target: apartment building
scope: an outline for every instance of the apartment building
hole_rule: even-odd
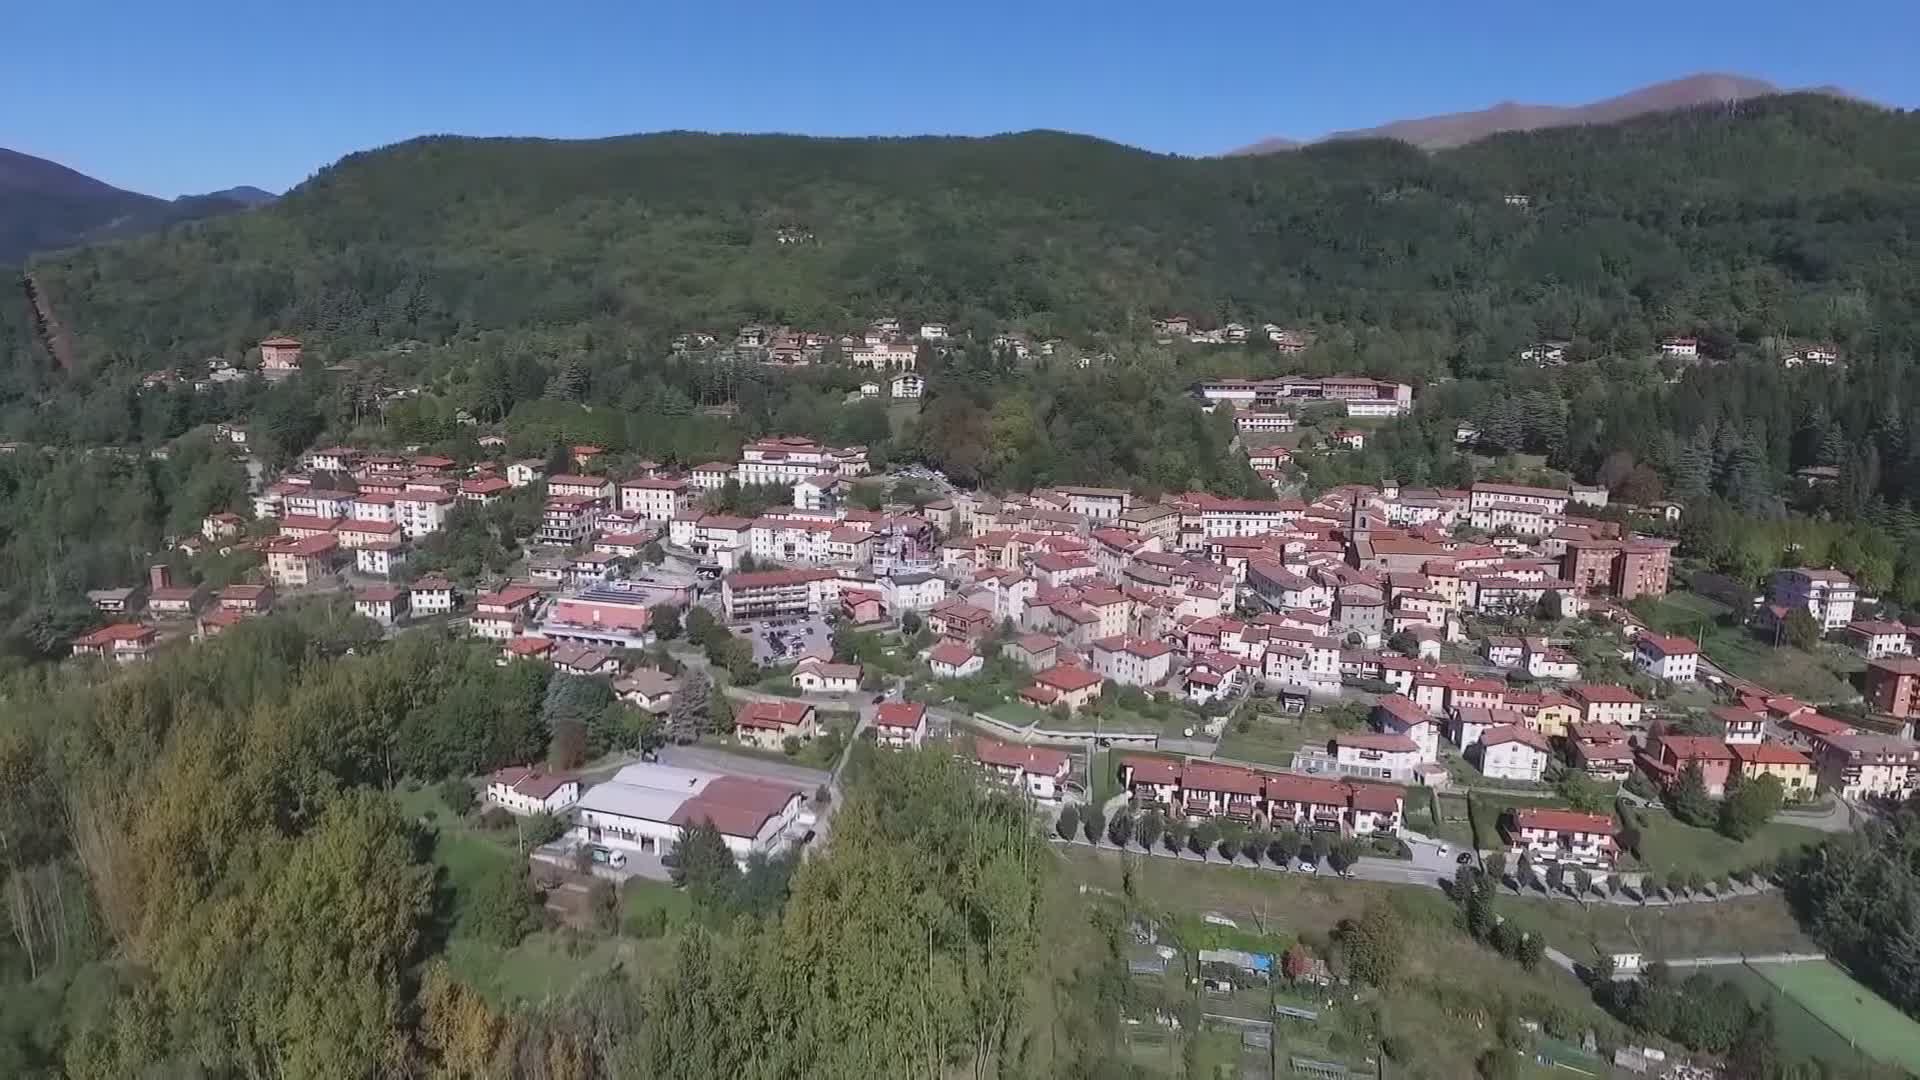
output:
[[[1843,629],[1852,622],[1857,590],[1850,577],[1838,570],[1815,568],[1794,568],[1775,571],[1769,582],[1768,593],[1770,602],[1791,611],[1798,610],[1806,611],[1824,633]]]

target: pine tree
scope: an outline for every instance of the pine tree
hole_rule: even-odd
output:
[[[689,669],[683,677],[681,691],[675,696],[669,716],[669,738],[678,745],[696,741],[702,732],[708,729],[711,711],[710,696],[710,683],[703,671]]]

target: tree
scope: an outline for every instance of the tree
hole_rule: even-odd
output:
[[[1055,826],[1057,835],[1064,840],[1071,840],[1079,833],[1080,813],[1076,804],[1070,803],[1062,807]]]
[[[1698,761],[1690,761],[1670,787],[1666,796],[1666,802],[1674,817],[1684,823],[1699,827],[1711,826],[1718,815],[1705,783],[1703,771]]]
[[[473,786],[464,779],[453,777],[441,782],[435,789],[442,801],[456,817],[463,816],[473,807],[477,798]]]
[[[1131,812],[1123,809],[1114,814],[1108,825],[1107,834],[1110,842],[1119,847],[1126,847],[1133,835],[1135,820]]]
[[[1778,777],[1765,773],[1758,778],[1735,781],[1719,806],[1717,829],[1730,839],[1743,841],[1755,834],[1781,809],[1784,801],[1783,787]]]
[[[475,884],[469,897],[465,897],[460,907],[460,928],[463,932],[503,948],[515,945],[538,925],[534,894],[523,864],[514,859],[485,873]]]
[[[1192,828],[1189,838],[1189,847],[1194,853],[1204,856],[1214,847],[1219,837],[1219,827],[1210,819],[1205,819]]]
[[[1543,939],[1536,934],[1528,933],[1521,938],[1515,954],[1516,959],[1525,970],[1533,971],[1544,957],[1545,944]]]
[[[1338,931],[1338,937],[1346,957],[1349,971],[1359,980],[1375,986],[1385,986],[1397,971],[1404,953],[1405,931],[1400,916],[1386,903],[1377,899],[1370,902],[1358,920],[1344,920]]]
[[[679,692],[675,694],[669,710],[668,737],[675,743],[684,745],[696,741],[702,733],[712,728],[711,684],[704,672],[691,668],[683,674]]]
[[[1327,857],[1329,864],[1336,872],[1344,875],[1350,867],[1356,864],[1360,855],[1360,849],[1358,843],[1350,837],[1343,836],[1330,846]]]
[[[1168,851],[1177,854],[1187,847],[1189,829],[1184,820],[1176,817],[1167,820],[1162,838]]]
[[[1521,1074],[1515,1053],[1503,1047],[1494,1047],[1484,1050],[1475,1061],[1476,1075],[1483,1080],[1514,1080]]]
[[[1818,645],[1821,635],[1821,627],[1807,610],[1796,608],[1788,614],[1781,629],[1786,643],[1796,648],[1810,651]]]
[[[557,772],[564,772],[579,768],[588,759],[588,735],[586,725],[577,720],[569,718],[552,724],[547,761],[549,768]]]
[[[1106,826],[1104,811],[1100,806],[1089,805],[1082,814],[1083,831],[1088,842],[1097,845],[1105,832]]]
[[[672,641],[682,634],[682,622],[679,607],[670,603],[660,603],[649,608],[648,626],[662,641]]]
[[[901,615],[901,630],[904,635],[911,636],[919,633],[923,625],[923,621],[918,612],[910,609]]]
[[[1141,815],[1136,830],[1138,843],[1141,848],[1150,850],[1162,834],[1164,823],[1163,815],[1156,809],[1150,809]]]
[[[703,819],[683,831],[664,860],[674,884],[687,890],[697,911],[725,912],[732,903],[741,876],[738,865],[719,830],[710,819]]]

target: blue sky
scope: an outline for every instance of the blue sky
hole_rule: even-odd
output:
[[[1296,137],[1514,100],[1572,104],[1698,71],[1739,72],[1790,87],[1832,83],[1884,104],[1920,106],[1920,0],[1677,0],[1571,4],[1553,0],[1373,0],[1153,3],[1143,0],[926,3],[588,0],[322,0],[316,4],[227,0],[66,0],[10,6],[0,70],[0,146],[53,159],[121,186],[167,196],[249,183],[281,191],[346,153],[429,133],[586,137],[674,128],[826,134],[989,133],[1043,127],[1083,132],[1162,151],[1207,155],[1278,133]]]

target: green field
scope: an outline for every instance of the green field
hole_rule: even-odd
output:
[[[1391,905],[1400,914],[1407,936],[1400,974],[1385,993],[1363,992],[1359,1001],[1336,1000],[1315,1025],[1278,1025],[1275,1043],[1285,1052],[1357,1064],[1376,1053],[1384,1035],[1415,1051],[1408,1061],[1392,1063],[1389,1075],[1453,1080],[1474,1074],[1474,1060],[1494,1042],[1490,1034],[1501,1011],[1522,1000],[1565,1020],[1570,1038],[1590,1027],[1604,1041],[1626,1037],[1619,1023],[1595,1007],[1585,989],[1550,964],[1530,973],[1469,938],[1458,927],[1455,906],[1437,890],[1147,858],[1123,859],[1113,853],[1076,848],[1060,850],[1066,882],[1119,898],[1128,888],[1145,910],[1189,915],[1214,911],[1234,919],[1242,931],[1283,938],[1303,935],[1318,941],[1342,920],[1355,917],[1374,901]],[[1168,1060],[1166,1044],[1152,1038],[1153,1048],[1137,1060],[1157,1065]],[[1523,1068],[1522,1077],[1551,1075]],[[1207,1063],[1224,1065],[1225,1053]]]
[[[1730,672],[1784,694],[1815,703],[1853,700],[1859,696],[1846,677],[1864,668],[1864,662],[1854,652],[1826,644],[1811,652],[1788,647],[1775,647],[1753,636],[1746,628],[1722,626],[1716,621],[1731,611],[1726,605],[1696,594],[1675,591],[1646,607],[1648,623],[1661,632],[1696,638],[1707,657]]]
[[[1640,864],[1647,872],[1663,877],[1675,871],[1683,873],[1699,872],[1709,882],[1731,871],[1742,869],[1825,839],[1828,834],[1806,826],[1770,822],[1744,842],[1732,840],[1709,828],[1698,828],[1681,823],[1660,809],[1645,810]]]
[[[1238,722],[1229,722],[1220,741],[1219,756],[1291,768],[1294,752],[1304,747],[1323,749],[1336,730],[1320,713],[1309,713],[1303,716],[1263,714],[1252,719],[1246,731],[1237,730]]]
[[[1825,1037],[1801,1029],[1805,1025],[1795,1025],[1795,1033],[1806,1040],[1800,1045],[1788,1042],[1789,1021],[1780,1019],[1782,1043],[1808,1056],[1823,1056],[1844,1064],[1851,1060],[1854,1047],[1877,1060],[1913,1071],[1920,1071],[1920,1025],[1828,961],[1806,963],[1753,965],[1746,969],[1812,1016],[1828,1031]],[[1780,1008],[1781,997],[1774,998],[1777,1016],[1786,1011]]]
[[[1651,960],[1737,953],[1758,954],[1810,950],[1816,947],[1803,933],[1782,900],[1774,894],[1714,902],[1651,907],[1501,897],[1497,911],[1521,929],[1541,934],[1546,941],[1580,962],[1591,963],[1600,952],[1638,950]]]
[[[539,1002],[563,998],[585,979],[604,973],[618,964],[641,970],[665,957],[665,947],[659,940],[637,941],[561,931],[537,931],[509,950],[471,938],[455,937],[448,942],[447,960],[454,973],[497,1003]]]
[[[1045,711],[1019,701],[1009,701],[984,710],[985,714],[1003,723],[1018,727],[1026,727],[1054,722],[1054,718]]]

